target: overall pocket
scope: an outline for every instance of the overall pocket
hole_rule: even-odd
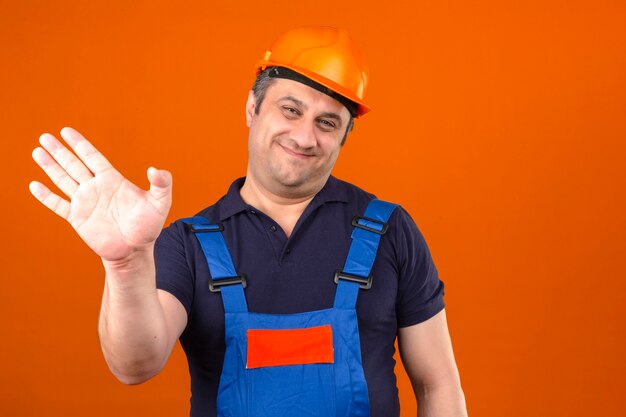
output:
[[[332,329],[330,324],[306,329],[251,329],[247,331],[247,359],[246,364],[248,380],[248,408],[250,417],[325,417],[334,416],[336,412],[335,401],[334,360]]]

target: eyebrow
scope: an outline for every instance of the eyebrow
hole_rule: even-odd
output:
[[[283,101],[285,100],[290,101],[301,107],[306,110],[308,108],[305,103],[298,99],[290,95],[282,97],[277,101]]]
[[[342,127],[342,119],[340,115],[336,113],[332,112],[326,112],[319,115],[318,117],[325,118],[330,118],[338,122],[338,127]],[[282,97],[277,101],[286,101],[284,100],[290,101],[299,106],[305,110],[309,107],[302,101],[290,95]]]

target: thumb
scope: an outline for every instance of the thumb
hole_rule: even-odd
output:
[[[150,183],[150,193],[154,198],[159,199],[165,198],[171,196],[172,182],[172,177],[171,173],[165,170],[159,170],[153,167],[149,167],[147,171],[147,176]]]

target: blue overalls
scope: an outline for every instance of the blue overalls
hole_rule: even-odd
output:
[[[222,234],[222,224],[212,224],[204,217],[181,219],[199,240],[210,270],[209,289],[214,292],[221,291],[225,314],[225,335],[226,349],[217,398],[217,417],[369,417],[369,405],[368,390],[362,366],[356,307],[359,288],[370,289],[372,282],[371,270],[381,237],[387,230],[387,222],[396,205],[378,200],[372,200],[363,216],[354,216],[352,240],[343,271],[337,271],[334,278],[337,285],[333,308],[294,314],[261,314],[248,311],[244,290],[248,278],[243,274],[237,274]]]

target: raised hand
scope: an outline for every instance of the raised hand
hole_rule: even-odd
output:
[[[76,156],[51,134],[43,134],[40,138],[41,147],[37,147],[32,154],[33,158],[67,198],[60,197],[40,182],[32,181],[29,188],[32,194],[47,207],[68,221],[90,248],[106,261],[114,262],[127,260],[136,250],[149,249],[160,233],[171,205],[172,176],[169,172],[152,168],[148,169],[147,176],[150,183],[150,190],[146,191],[139,188],[122,176],[94,146],[75,130],[67,127],[61,130],[61,135],[65,141],[74,151]]]

